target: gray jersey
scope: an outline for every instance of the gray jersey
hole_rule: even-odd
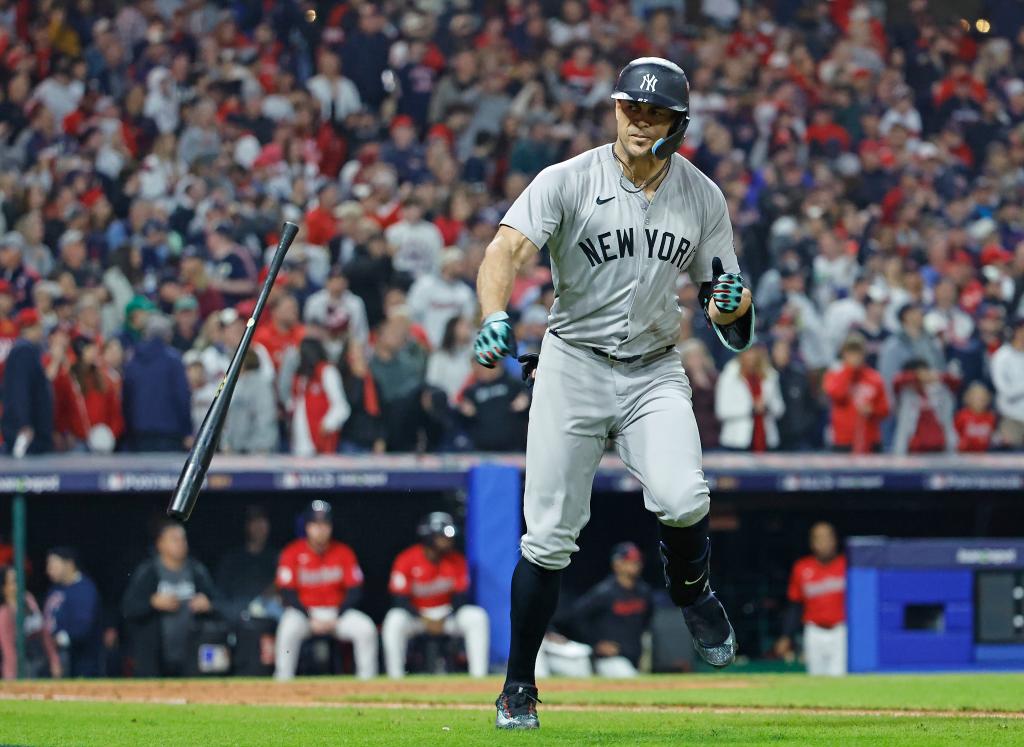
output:
[[[720,189],[684,157],[674,154],[667,174],[650,202],[642,195],[627,192],[628,183],[609,143],[542,170],[511,206],[501,223],[518,230],[537,246],[550,248],[555,297],[548,326],[566,341],[596,347],[618,357],[640,355],[678,341],[680,314],[676,292],[679,273],[685,270],[695,284],[712,280],[711,263],[715,255],[721,258],[725,271],[739,273],[726,201]]]

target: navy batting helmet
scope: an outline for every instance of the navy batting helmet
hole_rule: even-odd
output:
[[[442,536],[452,539],[457,535],[457,529],[452,516],[445,512],[437,511],[429,514],[421,521],[417,528],[417,535],[423,541],[429,540],[436,536]]]
[[[689,122],[689,84],[684,71],[676,64],[666,59],[657,57],[642,57],[632,61],[620,72],[611,98],[616,99],[634,101],[666,108],[678,113],[676,120],[666,136],[658,140],[652,147],[652,152],[657,158],[666,159],[678,150]]]

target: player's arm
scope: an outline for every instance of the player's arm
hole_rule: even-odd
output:
[[[344,599],[339,606],[338,611],[339,616],[347,611],[358,607],[363,595],[363,585],[364,577],[360,566],[353,552],[347,560],[344,577],[347,579]]]
[[[515,341],[506,309],[517,273],[537,247],[533,242],[517,229],[507,225],[501,225],[487,248],[477,277],[477,291],[483,319],[474,347],[476,359],[482,366],[493,367],[503,356],[515,354]]]
[[[494,238],[487,248],[477,277],[477,293],[483,317],[481,329],[477,336],[474,346],[476,360],[482,365],[493,368],[504,355],[515,355],[515,341],[506,310],[517,272],[533,253],[543,247],[561,224],[565,208],[566,179],[563,171],[556,166],[544,169],[516,199],[505,215]]]
[[[743,281],[734,248],[732,226],[724,195],[715,187],[697,257],[689,269],[690,278],[700,286],[698,296],[704,316],[723,344],[733,352],[741,352],[751,347],[755,339],[755,315],[752,294]]]
[[[294,609],[308,616],[308,612],[299,599],[297,577],[297,566],[291,553],[286,549],[281,556],[276,574],[276,581],[282,602],[286,606]]]
[[[404,554],[395,559],[389,579],[389,590],[393,607],[404,609],[415,617],[419,617],[419,612],[413,603],[410,584],[411,570],[407,565]]]

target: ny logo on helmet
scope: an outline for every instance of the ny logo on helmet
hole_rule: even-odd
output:
[[[639,90],[646,91],[655,92],[656,89],[657,79],[654,74],[644,74]]]

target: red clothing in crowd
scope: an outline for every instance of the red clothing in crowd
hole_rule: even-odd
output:
[[[463,222],[445,215],[440,215],[432,221],[441,233],[445,246],[455,245],[464,227]]]
[[[830,142],[837,142],[843,152],[850,150],[851,138],[847,130],[835,122],[822,125],[811,125],[806,132],[805,138],[808,143],[815,143],[823,148],[827,147]]]
[[[325,433],[322,429],[322,423],[330,408],[330,401],[323,385],[323,371],[332,363],[322,362],[315,367],[312,377],[296,376],[293,381],[292,390],[295,407],[304,406],[310,438],[318,454],[332,454],[337,452],[340,432],[336,431]]]
[[[423,545],[418,544],[408,548],[397,556],[394,562],[389,583],[389,590],[392,595],[409,597],[414,608],[419,611],[429,608],[452,605],[452,595],[467,593],[469,586],[468,566],[463,555],[453,550],[440,557],[435,564],[428,559]]]
[[[19,335],[19,330],[17,325],[12,320],[5,318],[0,318],[0,382],[2,382],[3,372],[8,354],[13,346]]]
[[[301,324],[296,324],[289,330],[282,330],[270,319],[258,327],[253,339],[257,343],[263,345],[274,364],[275,370],[279,370],[285,351],[291,347],[297,347],[305,335],[305,327]]]
[[[823,563],[813,556],[807,556],[800,559],[794,564],[790,578],[787,594],[789,601],[803,605],[803,622],[827,628],[831,628],[845,621],[846,559],[844,555],[838,555],[827,563]]]
[[[888,415],[890,406],[882,377],[876,370],[866,366],[855,369],[847,366],[827,372],[822,386],[832,402],[831,420],[834,446],[849,447],[856,453],[868,453],[881,442],[880,422]],[[864,404],[870,405],[870,412],[863,416],[857,407]]]
[[[307,212],[305,217],[308,243],[322,246],[326,246],[338,233],[338,222],[332,212],[317,207]]]
[[[54,434],[61,436],[73,436],[79,440],[84,441],[87,437],[89,429],[89,418],[84,398],[78,384],[72,376],[67,365],[62,364],[52,382],[54,398]],[[43,356],[43,367],[48,366],[50,361],[49,353]]]
[[[984,452],[989,450],[992,436],[994,434],[997,420],[995,413],[991,411],[977,412],[965,407],[956,413],[954,420],[954,425],[959,436],[959,452]]]
[[[314,551],[305,538],[300,538],[287,545],[282,552],[279,560],[276,578],[277,588],[295,590],[300,603],[305,607],[341,607],[350,589],[361,587],[363,583],[363,574],[353,551],[345,544],[332,539],[322,555]]]
[[[104,424],[108,426],[117,440],[123,435],[125,428],[121,398],[120,383],[105,371],[101,371],[99,375],[103,377],[103,388],[89,387],[82,391],[89,425],[93,426]]]
[[[767,440],[764,413],[755,410],[753,414],[753,428],[750,449],[753,452],[765,452],[767,449]],[[744,375],[744,379],[750,391],[752,399],[756,403],[761,400],[763,392],[762,381],[760,375]]]

